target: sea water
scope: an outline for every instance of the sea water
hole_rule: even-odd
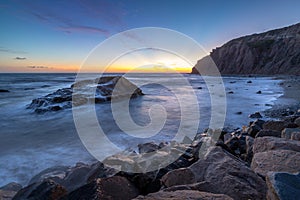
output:
[[[26,109],[33,99],[44,96],[61,88],[70,87],[76,78],[76,74],[0,74],[0,89],[8,89],[9,93],[0,93],[0,186],[14,181],[23,184],[27,184],[31,177],[46,168],[59,165],[73,165],[77,162],[94,162],[95,158],[90,155],[80,140],[73,120],[72,109],[68,109],[55,112],[47,112],[39,115],[30,109]],[[177,76],[170,74],[128,74],[127,79],[140,86],[145,95],[132,99],[129,104],[131,118],[137,125],[146,126],[153,120],[148,114],[153,105],[160,105],[165,109],[167,117],[163,127],[157,134],[147,138],[143,137],[133,137],[125,134],[115,122],[110,103],[84,106],[94,106],[97,114],[99,124],[109,139],[121,149],[135,148],[138,143],[151,142],[171,141],[176,134],[181,120],[181,111],[177,96],[183,96],[185,105],[196,109],[192,109],[191,114],[200,113],[199,123],[196,132],[200,132],[208,127],[212,116],[211,111],[212,97],[204,79],[197,75],[183,74],[182,78],[188,81],[189,85],[182,85]],[[257,111],[262,111],[269,108],[283,92],[279,84],[280,80],[276,80],[271,77],[223,77],[222,81],[214,84],[224,84],[225,90],[226,110],[225,127],[237,128],[246,125],[249,121],[248,115]],[[97,74],[86,74],[80,79],[91,79],[97,77]],[[195,101],[190,100],[188,94],[195,94],[197,101],[195,106]],[[176,92],[166,88],[168,84],[176,88]],[[105,74],[105,76],[117,75],[121,74]],[[163,87],[160,83],[166,83]],[[257,94],[257,90],[263,93]],[[214,87],[213,83],[210,87]]]

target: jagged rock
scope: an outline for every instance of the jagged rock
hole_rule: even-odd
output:
[[[57,183],[52,180],[46,179],[44,181],[32,184],[18,191],[18,193],[14,196],[13,200],[22,200],[26,199],[35,200],[42,200],[40,199],[47,200],[55,200],[59,199],[67,194],[67,190],[64,187]]]
[[[291,140],[287,140],[282,138],[272,137],[268,137],[268,136],[266,137],[261,137],[257,138],[254,140],[253,149],[254,154],[261,152],[264,152],[274,150],[288,150],[300,152],[300,142]]]
[[[297,124],[298,127],[300,127],[300,117],[296,118],[298,119],[295,119],[294,123]]]
[[[273,137],[281,137],[281,133],[280,131],[270,130],[260,130],[256,135],[255,137],[257,138],[258,137],[272,136]]]
[[[120,99],[127,97],[128,98],[133,98],[138,96],[143,95],[142,90],[122,76],[112,76],[108,77],[103,77],[91,80],[85,80],[74,83],[70,88],[63,88],[56,91],[43,97],[38,98],[32,100],[31,104],[26,107],[29,109],[33,109],[37,113],[43,113],[49,111],[57,111],[75,106],[79,106],[85,104],[89,102],[101,103],[111,101],[111,98]]]
[[[3,200],[11,200],[20,189],[22,189],[22,185],[21,185],[17,183],[13,182],[11,183],[10,183],[6,185],[1,187],[0,190],[0,199]]]
[[[292,173],[299,172],[300,170],[300,152],[293,151],[289,150],[270,150],[272,151],[267,151],[263,152],[255,153],[252,160],[251,167],[255,172],[256,173],[261,175],[265,177],[267,173],[272,171],[281,172],[288,172]]]
[[[282,138],[291,139],[293,133],[296,132],[300,132],[300,128],[286,128],[281,132],[281,136]]]
[[[294,140],[300,141],[300,132],[293,132],[291,135],[291,139]]]
[[[266,121],[260,119],[256,119],[256,120],[250,123],[250,127],[252,125],[256,125],[260,127],[262,130],[264,123],[265,125]]]
[[[152,193],[147,195],[148,196],[139,196],[132,200],[181,200],[185,199],[194,200],[231,200],[233,199],[228,196],[223,194],[215,194],[211,193],[203,192],[192,190],[181,190],[177,191],[174,191],[170,192],[164,191],[160,191],[156,193]]]
[[[173,173],[172,171],[168,173],[164,176],[162,177],[161,181],[163,182],[164,186],[169,187],[176,185],[179,183],[182,185],[188,184],[196,182],[194,173],[188,168],[181,168],[176,170],[176,173]]]
[[[234,136],[230,138],[224,143],[227,146],[230,151],[229,152],[235,155],[240,155],[246,153],[246,146],[245,137],[243,136]]]
[[[246,140],[245,138],[246,144],[246,155],[245,160],[247,163],[251,163],[253,156],[253,147],[254,139],[251,137],[250,136],[246,136]]]
[[[140,144],[138,145],[139,153],[149,153],[157,150],[160,149],[159,145],[158,145],[153,142],[149,142],[149,143]]]
[[[266,130],[281,131],[285,128],[285,122],[283,121],[268,121],[263,124],[263,129]]]
[[[214,62],[221,74],[259,74],[270,75],[277,74],[284,75],[282,74],[300,75],[300,70],[299,66],[300,62],[300,44],[299,39],[300,23],[294,25],[258,34],[255,34],[234,39],[228,42],[222,46],[215,49],[207,56],[199,60],[192,70],[192,73],[198,74],[202,69],[210,65]]]
[[[112,177],[100,179],[97,179],[88,184],[85,185],[72,192],[68,195],[67,199],[78,200],[101,200],[105,199],[122,200],[129,200],[134,198],[138,196],[139,192],[137,188],[130,182],[124,177],[116,176]]]
[[[248,131],[248,133],[251,137],[255,137],[257,133],[261,130],[261,127],[258,125],[253,123],[248,129],[247,133]]]
[[[189,177],[194,177],[190,174],[193,173],[195,178],[187,179],[185,180],[185,184],[193,184],[197,182],[201,182],[205,181],[212,186],[207,188],[206,192],[210,192],[222,194],[226,194],[234,199],[261,199],[265,198],[266,191],[266,187],[265,182],[248,167],[247,167],[245,163],[230,154],[225,152],[221,147],[211,147],[205,155],[204,158],[199,160],[185,170],[179,169],[171,171],[165,175],[162,179],[165,186],[169,185],[168,183],[172,183],[171,185],[181,185],[181,181],[175,176],[179,173],[182,178],[185,172]]]
[[[33,177],[30,181],[29,184],[31,184],[45,180],[45,179],[52,180],[66,188],[69,192],[70,192],[94,180],[98,178],[103,178],[111,176],[117,173],[111,169],[105,168],[103,164],[99,162],[98,162],[91,165],[89,165],[81,163],[77,163],[76,166],[72,167],[61,166],[57,166],[46,169],[41,172]]]
[[[256,119],[261,118],[262,118],[262,116],[259,112],[255,112],[255,113],[249,115],[249,118],[258,118]]]
[[[266,180],[268,188],[267,199],[270,200],[297,200],[300,196],[300,173],[296,174],[287,173],[283,172],[271,172],[267,174]]]

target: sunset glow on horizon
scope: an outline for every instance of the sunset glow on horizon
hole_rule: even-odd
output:
[[[161,53],[146,52],[139,55],[130,56],[108,67],[99,62],[90,63],[90,67],[85,66],[83,71],[92,72],[104,71],[110,73],[126,73],[130,71],[135,71],[143,73],[166,73],[174,70],[180,73],[189,73],[196,61],[208,54],[213,49],[236,37],[256,33],[289,25],[299,22],[300,16],[298,9],[300,5],[300,1],[278,2],[274,3],[270,1],[253,1],[249,2],[239,1],[218,1],[214,2],[193,0],[187,1],[141,1],[137,0],[123,1],[115,0],[83,1],[79,0],[54,2],[50,1],[17,0],[11,1],[5,0],[0,2],[0,22],[1,26],[0,39],[0,73],[18,72],[73,73],[80,71],[91,51],[100,44],[117,34],[131,29],[143,27],[160,27],[170,29],[182,33],[198,42],[205,49],[206,54],[192,55],[195,59],[187,63],[177,58]],[[184,44],[174,40],[174,47],[179,48]],[[135,69],[142,66],[149,66],[143,68]],[[153,36],[153,40],[158,39]],[[133,37],[128,35],[129,39]]]

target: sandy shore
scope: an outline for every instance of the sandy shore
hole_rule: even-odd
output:
[[[265,115],[269,117],[276,118],[280,118],[297,112],[300,108],[300,76],[283,76],[281,77],[275,78],[283,81],[282,82],[278,84],[283,88],[283,95],[279,97],[271,108],[265,111],[264,112]]]

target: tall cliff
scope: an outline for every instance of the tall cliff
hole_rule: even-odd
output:
[[[210,54],[210,56],[213,60],[222,74],[253,74],[270,75],[281,74],[300,75],[300,23],[287,27],[269,31],[263,33],[246,36],[232,40],[220,47],[213,50]],[[192,68],[192,73],[198,73],[197,68],[207,66],[208,55],[198,61],[196,65]]]

